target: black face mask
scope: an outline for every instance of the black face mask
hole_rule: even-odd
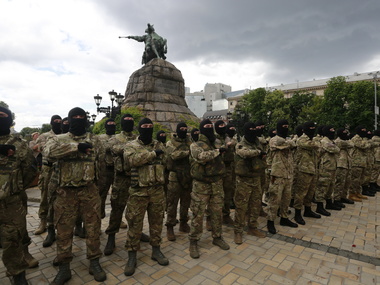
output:
[[[236,130],[234,129],[230,129],[234,127],[232,124],[227,124],[226,131],[227,135],[231,138],[233,138],[236,133]]]
[[[325,126],[323,129],[323,135],[330,139],[330,140],[334,140],[335,136],[335,131],[331,131],[329,130],[334,128],[331,126]]]
[[[209,128],[204,128],[204,125],[208,124],[212,124],[212,122],[208,119],[204,120],[200,123],[200,133],[206,136],[211,143],[214,143],[216,139],[216,138],[213,127]]]
[[[303,126],[302,125],[298,125],[295,130],[296,135],[299,137],[301,137],[303,133]]]
[[[288,129],[287,127],[283,127],[283,125],[289,125],[288,121],[286,120],[280,120],[277,124],[277,130],[276,128],[277,134],[277,135],[283,138],[286,138],[288,135]]]
[[[217,132],[220,136],[224,136],[226,133],[226,126],[222,127],[219,126],[226,123],[223,122],[225,121],[220,120],[215,123],[215,128],[216,134]]]
[[[82,109],[77,107],[70,110],[68,117],[69,122],[70,126],[68,131],[76,136],[80,136],[85,134],[86,132],[87,125],[88,125],[86,112]],[[77,115],[80,115],[85,117],[81,119],[72,117]]]
[[[65,124],[64,123],[64,122],[68,122],[68,118],[67,117],[63,119],[61,123],[61,124],[62,133],[67,133],[69,130],[69,123]]]
[[[178,138],[183,139],[185,139],[187,135],[187,130],[188,129],[185,130],[181,130],[182,127],[186,127],[187,128],[187,126],[185,123],[179,123],[176,128],[176,133],[178,137]]]
[[[108,119],[105,123],[106,134],[109,135],[114,135],[116,131],[116,125],[114,124],[108,124],[108,122],[114,122],[114,120],[112,119]]]
[[[61,134],[62,132],[61,126],[61,122],[58,123],[53,121],[57,119],[61,120],[61,117],[58,115],[53,115],[51,118],[50,124],[51,124],[53,132],[56,134]]]
[[[0,135],[6,135],[10,134],[10,127],[12,126],[13,120],[11,111],[4,107],[0,106],[0,112],[3,112],[7,114],[8,116],[9,117],[1,118],[0,119]]]
[[[153,128],[141,128],[141,125],[146,124],[152,124],[152,121],[146,117],[139,122],[138,130],[139,132],[139,139],[146,145],[150,144],[152,142]]]
[[[255,124],[250,122],[247,123],[246,122],[243,128],[244,130],[244,137],[248,142],[253,143],[254,143],[257,135],[256,134],[256,130],[251,130],[251,128],[255,128]]]
[[[199,137],[199,133],[197,134],[195,134],[196,131],[200,131],[196,128],[194,128],[194,130],[193,128],[191,132],[191,136],[193,140],[194,141],[196,141],[194,142],[198,141]]]
[[[360,137],[364,138],[367,137],[367,131],[365,127],[363,126],[359,126],[356,128],[356,132]],[[362,131],[362,129],[365,129],[365,131]]]
[[[163,131],[159,131],[156,136],[156,139],[162,143],[165,144],[166,142],[166,136],[165,132]],[[164,136],[161,136],[161,134],[165,134]]]
[[[268,134],[271,139],[273,137],[276,136],[276,130],[272,128],[272,129],[269,130]]]
[[[121,121],[121,127],[124,132],[132,132],[133,130],[134,125],[134,121],[132,115],[128,114],[126,114],[122,116]],[[124,120],[125,117],[129,117],[133,119],[131,120]]]
[[[315,133],[315,124],[312,122],[308,122],[303,125],[303,131],[311,140],[314,137]]]
[[[347,132],[344,128],[339,128],[337,131],[337,135],[340,139],[344,140],[348,140],[349,138],[349,136]]]

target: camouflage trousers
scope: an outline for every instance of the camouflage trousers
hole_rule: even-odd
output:
[[[371,173],[371,183],[377,183],[378,179],[379,179],[380,171],[380,161],[376,161],[373,166]]]
[[[223,181],[224,201],[224,205],[222,211],[224,216],[229,216],[230,214],[230,208],[233,197],[235,190],[235,186],[236,180],[234,172],[234,163],[229,163],[231,164],[226,164],[226,172],[224,178],[223,176]]]
[[[257,228],[258,224],[258,219],[261,209],[262,194],[261,181],[261,176],[250,177],[246,177],[236,176],[236,189],[234,198],[235,206],[235,218],[234,229],[236,233],[242,233],[244,227],[246,223],[246,216],[249,215],[248,220],[248,224],[249,228]]]
[[[120,231],[119,230],[123,215],[127,202],[129,195],[129,189],[131,182],[131,177],[120,173],[116,173],[112,187],[111,198],[110,197],[111,206],[111,211],[109,219],[109,224],[105,232],[107,234],[114,234]]]
[[[328,199],[332,199],[333,197],[333,193],[335,186],[336,171],[323,171],[325,172],[320,171],[319,174],[317,182],[317,187],[315,193],[315,198],[316,202],[323,202]]]
[[[136,188],[132,187],[128,190],[130,195],[128,199],[126,213],[126,218],[129,225],[125,247],[128,251],[137,251],[140,247],[140,239],[142,232],[145,213],[147,211],[148,217],[150,240],[150,244],[153,246],[160,246],[162,238],[161,237],[162,232],[165,202],[164,190],[163,185],[159,185],[155,186]]]
[[[193,214],[191,221],[191,227],[189,235],[189,239],[199,241],[202,234],[203,230],[203,219],[205,212],[207,206],[210,215],[212,230],[212,237],[215,238],[221,237],[222,233],[222,210],[224,203],[223,181],[222,178],[217,181],[212,183],[206,183],[195,180],[193,180],[193,185],[191,195],[191,201],[190,208]]]
[[[351,170],[349,169],[338,167],[336,171],[335,189],[334,192],[334,200],[339,200],[343,198],[347,198],[348,192],[351,182]]]
[[[105,205],[108,193],[110,188],[113,183],[114,179],[114,168],[112,167],[106,167],[103,173],[100,174],[101,177],[100,177],[97,185],[99,190],[99,192],[101,199],[101,211],[102,215],[105,214]]]
[[[170,172],[169,177],[169,181],[167,189],[166,203],[167,207],[167,215],[166,226],[176,226],[176,220],[178,204],[180,201],[180,222],[188,222],[188,212],[190,205],[191,198],[190,194],[192,189],[191,188],[191,184],[187,185],[183,185],[178,181],[177,176],[175,172]]]
[[[349,190],[350,195],[351,194],[361,194],[362,189],[361,186],[363,185],[364,181],[364,176],[365,168],[359,167],[352,167],[351,172],[351,182]]]
[[[2,260],[8,272],[12,275],[16,275],[24,271],[29,267],[24,257],[24,247],[29,245],[30,239],[27,232],[26,223],[26,210],[23,199],[21,195],[13,195],[0,201],[0,232],[1,242],[3,249]]]
[[[295,178],[293,183],[294,195],[294,203],[293,207],[296,209],[301,210],[303,206],[307,207],[311,207],[312,200],[314,196],[315,192],[316,180],[316,175],[302,172],[298,171],[296,171],[296,173]]]
[[[52,172],[48,186],[48,206],[47,223],[49,225],[54,225],[54,203],[57,195],[56,192],[59,186],[59,173],[57,168],[57,164],[52,167],[53,168],[53,172]]]
[[[38,185],[41,192],[40,206],[39,209],[38,214],[40,219],[46,219],[48,214],[49,207],[48,194],[48,187],[52,173],[53,173],[53,167],[45,165],[42,165],[41,173],[39,179]]]
[[[267,217],[268,220],[273,221],[276,219],[278,209],[280,209],[280,216],[283,218],[288,218],[288,208],[290,203],[291,195],[291,189],[292,179],[279,177],[271,176],[270,182],[267,194],[267,206],[264,208],[268,216]]]
[[[361,185],[369,185],[370,181],[371,183],[372,170],[374,165],[373,161],[369,161],[367,164],[367,166],[364,171],[364,172],[363,184]]]
[[[55,214],[54,218],[57,231],[57,257],[59,262],[63,263],[67,263],[71,262],[73,258],[72,251],[72,245],[74,228],[77,217],[82,217],[86,231],[87,258],[92,259],[99,258],[102,254],[100,247],[100,230],[101,226],[100,209],[100,199],[99,192],[95,184],[91,183],[83,187],[61,187],[57,189],[57,197],[54,204],[54,208]]]

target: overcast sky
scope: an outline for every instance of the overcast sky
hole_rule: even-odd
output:
[[[5,101],[16,115],[16,130],[20,131],[24,126],[37,127],[49,122],[52,115],[59,114],[64,118],[72,107],[80,106],[91,113],[96,113],[96,106],[92,97],[99,93],[103,98],[102,106],[110,105],[108,93],[111,89],[124,94],[129,77],[133,72],[141,67],[141,60],[144,44],[117,37],[131,35],[143,35],[148,23],[154,24],[156,32],[168,41],[167,60],[181,70],[186,85],[193,92],[203,90],[205,83],[223,83],[231,86],[233,91],[248,88],[254,88],[326,78],[370,71],[380,70],[380,0],[346,0],[342,1],[318,0],[195,0],[188,1],[174,0],[64,0],[0,0],[0,101]]]

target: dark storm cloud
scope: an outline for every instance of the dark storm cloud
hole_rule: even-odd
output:
[[[292,0],[260,1],[256,0],[236,1],[219,0],[207,1],[114,1],[98,1],[114,18],[117,23],[136,35],[143,35],[148,22],[155,25],[156,32],[168,40],[168,59],[172,62],[198,60],[205,62],[214,62],[233,61],[237,62],[264,61],[274,68],[267,73],[268,81],[281,82],[300,80],[310,80],[311,78],[350,74],[359,71],[379,53],[380,36],[378,30],[380,7],[380,2],[367,0],[323,1]],[[280,74],[278,70],[288,70]]]

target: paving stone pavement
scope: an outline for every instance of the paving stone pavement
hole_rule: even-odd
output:
[[[169,258],[170,264],[166,266],[161,266],[151,259],[151,247],[146,243],[141,243],[141,248],[137,255],[138,260],[135,274],[129,278],[123,274],[128,254],[124,248],[127,230],[122,228],[116,236],[117,247],[113,255],[101,257],[101,264],[107,274],[107,279],[103,284],[166,284],[170,285],[179,284],[301,284],[380,284],[380,238],[378,233],[380,229],[380,195],[353,205],[348,205],[341,211],[332,211],[332,216],[319,219],[305,218],[306,225],[295,228],[281,227],[278,220],[274,221],[279,234],[274,235],[268,234],[266,238],[260,239],[256,237],[243,235],[243,244],[237,246],[233,241],[233,228],[224,226],[222,234],[231,247],[229,251],[224,251],[213,245],[210,233],[205,230],[199,245],[201,257],[193,260],[189,255],[187,234],[178,232],[178,225],[175,228],[177,239],[174,243],[167,240],[165,226],[163,232],[162,252]],[[38,225],[39,190],[35,187],[27,190],[29,198],[28,230],[33,243],[28,247],[33,256],[39,260],[40,264],[38,268],[27,270],[27,278],[32,285],[50,284],[59,269],[51,265],[56,253],[56,247],[45,248],[41,245],[47,233],[37,236],[32,233]],[[86,258],[85,241],[74,236],[73,252],[75,257],[71,264],[72,278],[66,285],[86,284],[98,284],[88,272],[89,262]],[[108,222],[110,208],[109,201],[106,208],[107,216],[102,222],[101,246],[103,250],[108,236],[104,232]],[[6,276],[6,269],[0,260],[0,285],[12,284]],[[260,216],[259,227],[266,231],[266,220]],[[148,233],[147,221],[144,223],[144,232]],[[294,216],[293,208],[290,217]]]

